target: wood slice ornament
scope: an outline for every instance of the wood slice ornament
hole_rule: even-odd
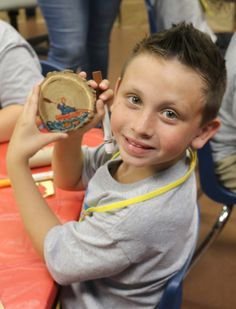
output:
[[[93,118],[95,111],[96,91],[88,85],[88,82],[77,74],[68,70],[57,72],[50,72],[40,86],[39,103],[39,114],[44,124],[48,131],[57,132],[68,132],[82,127]]]

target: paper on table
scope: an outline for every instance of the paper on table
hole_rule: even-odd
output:
[[[47,171],[49,172],[45,172],[34,174],[32,174],[32,176],[35,182],[46,181],[44,180],[49,180],[53,179],[53,171]],[[10,179],[6,178],[7,179],[0,179],[0,188],[8,187],[12,185],[11,184]]]
[[[0,309],[4,309],[4,307],[1,301],[0,302]]]

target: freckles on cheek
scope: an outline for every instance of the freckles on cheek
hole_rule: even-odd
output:
[[[170,155],[175,155],[181,153],[185,147],[182,145],[184,145],[184,141],[180,140],[182,139],[173,138],[165,139],[164,137],[162,145],[166,152]]]
[[[123,109],[119,108],[118,106],[114,106],[114,109],[112,110],[110,122],[111,124],[112,131],[118,131],[116,130],[122,128],[124,124],[126,121],[125,119],[126,117],[124,112]]]

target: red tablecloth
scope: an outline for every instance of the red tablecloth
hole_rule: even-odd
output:
[[[46,269],[45,264],[41,261],[36,252],[33,248],[22,224],[12,193],[12,189],[10,187],[6,188],[0,188],[0,301],[6,309],[50,309],[55,299],[57,291],[57,287]],[[60,219],[64,222],[71,220],[77,219],[79,215],[84,195],[84,192],[71,192],[58,189],[55,189],[55,195],[47,198],[47,202]],[[95,146],[101,142],[102,138],[102,134],[100,129],[94,129],[85,135],[84,144]],[[0,178],[6,178],[5,153],[6,155],[7,144],[0,144]],[[42,170],[37,169],[37,172]]]

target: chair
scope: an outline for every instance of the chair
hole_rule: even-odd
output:
[[[197,233],[195,243],[191,252],[187,260],[183,266],[167,283],[164,292],[158,305],[155,309],[181,309],[182,300],[183,284],[184,279],[187,274],[189,268],[191,264],[192,260],[195,250],[199,234],[200,218],[200,213],[198,209],[198,220]]]
[[[145,0],[145,5],[147,10],[148,16],[149,25],[150,33],[156,33],[158,29],[157,28],[156,18],[155,9],[155,4],[152,4],[151,0]]]
[[[37,6],[37,0],[0,0],[0,11],[6,11],[9,17],[11,25],[18,31],[19,31],[18,24],[18,18],[19,10],[23,8],[23,9],[27,9],[36,8]],[[49,45],[49,39],[47,34],[43,34],[45,35],[40,35],[26,39],[29,43],[35,50],[38,55],[43,55],[43,56],[47,55],[48,51],[48,47],[40,46],[40,44],[45,42]]]
[[[186,273],[191,262],[192,256],[192,254],[191,254],[185,264],[168,282],[166,286],[160,302],[156,309],[181,309],[182,299],[183,281]]]
[[[18,30],[18,25],[17,21],[18,11],[20,8],[32,8],[36,7],[37,3],[37,0],[1,0],[0,3],[0,11],[5,11],[7,12],[10,19],[10,24],[11,22],[12,26]]]
[[[220,183],[215,173],[214,167],[214,163],[212,153],[212,149],[209,141],[202,149],[198,150],[198,161],[200,181],[202,191],[211,199],[217,203],[222,204],[221,212],[218,217],[216,221],[207,235],[197,248],[194,254],[192,259],[191,264],[195,263],[197,259],[198,259],[214,240],[217,236],[222,230],[229,219],[233,209],[234,204],[236,204],[236,193],[231,192]]]

